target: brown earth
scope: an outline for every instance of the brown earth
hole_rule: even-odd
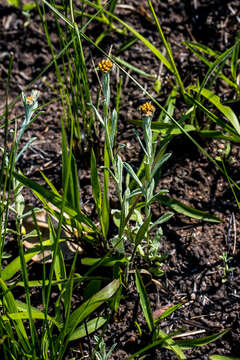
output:
[[[173,155],[164,167],[160,183],[161,188],[167,188],[171,196],[193,206],[218,216],[223,220],[220,224],[196,221],[177,214],[163,227],[162,252],[168,254],[163,266],[164,276],[153,282],[147,275],[143,276],[154,312],[165,305],[183,302],[183,306],[162,322],[162,330],[169,332],[180,330],[179,334],[194,331],[198,335],[205,336],[229,328],[229,332],[217,341],[204,347],[186,351],[188,359],[205,360],[210,355],[216,353],[240,357],[239,324],[240,297],[239,290],[240,284],[239,211],[227,181],[184,135],[175,137],[168,149]],[[186,86],[203,77],[207,69],[193,56],[181,42],[185,40],[198,41],[216,50],[223,51],[233,45],[239,27],[240,12],[239,1],[226,1],[200,0],[195,2],[175,0],[161,1],[154,0],[153,4],[165,34],[170,42],[180,74]],[[36,9],[31,12],[29,24],[25,24],[27,19],[20,10],[3,3],[0,8],[0,112],[4,113],[5,103],[5,91],[10,53],[14,53],[14,60],[9,93],[9,102],[13,101],[28,84],[39,75],[42,70],[52,59]],[[27,132],[24,138],[24,144],[34,135],[37,139],[24,155],[18,165],[26,176],[43,183],[39,170],[43,170],[57,188],[61,188],[61,135],[60,126],[61,106],[58,100],[44,107],[44,112]],[[114,343],[118,344],[111,358],[115,359],[123,359],[151,342],[149,334],[142,315],[134,282],[130,275],[130,285],[115,320],[106,330],[105,339],[108,349]],[[138,102],[144,95],[125,75],[121,104],[118,140],[126,145],[124,156],[134,166],[138,165],[142,155],[140,148],[134,139],[130,120],[139,117],[136,110]],[[149,14],[146,1],[120,1],[115,13],[131,25],[156,46],[162,49],[159,36]],[[124,60],[150,74],[159,74],[159,62],[139,40],[132,47],[121,55]],[[54,68],[50,68],[32,87],[41,90],[40,105],[56,98],[54,89],[58,89]],[[96,50],[84,43],[84,50],[89,70],[89,79],[94,93],[97,86],[91,59],[97,64],[101,56]],[[227,164],[228,173],[239,185],[239,145],[231,145],[231,160]],[[84,203],[92,204],[89,173],[81,164],[80,176],[81,194]],[[89,343],[84,341],[80,344],[76,342],[70,346],[67,358],[83,359],[83,355],[89,356]],[[170,75],[163,67],[161,75],[162,90],[157,99],[163,104],[172,89],[172,80]],[[112,45],[112,53],[116,53],[125,39],[123,36],[112,33],[100,44],[107,52]],[[218,141],[207,141],[200,138],[196,138],[212,156],[216,156],[223,143]],[[176,359],[170,350],[153,350],[147,358],[160,359]],[[226,251],[232,259],[228,265],[234,269],[228,273],[225,280],[223,273],[223,263],[220,257]],[[138,81],[154,96],[153,81],[134,74]],[[49,26],[56,51],[60,48],[55,32],[55,23],[49,14]],[[92,23],[87,30],[87,34],[94,39],[101,29],[98,24]],[[23,113],[23,108],[19,100],[11,112],[11,119]],[[219,84],[217,94],[231,99],[231,91]],[[153,216],[158,217],[165,209],[161,206],[155,206]],[[24,191],[26,202],[37,202],[27,190]],[[140,324],[143,334],[139,336],[134,320]],[[181,101],[177,101],[177,114],[183,111]],[[141,269],[147,270],[148,264],[140,263]],[[234,110],[239,118],[240,109],[237,105]],[[14,245],[10,242],[9,251],[13,251]]]

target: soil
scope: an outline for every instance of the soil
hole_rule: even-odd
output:
[[[227,329],[231,330],[215,342],[200,348],[185,351],[188,359],[205,360],[212,354],[217,354],[240,357],[239,321],[240,299],[240,281],[239,212],[236,202],[226,179],[183,134],[175,137],[167,150],[173,154],[163,169],[159,187],[169,190],[169,194],[176,199],[222,218],[222,223],[199,222],[178,214],[163,226],[163,236],[161,240],[161,252],[168,255],[163,263],[164,276],[157,278],[150,278],[146,271],[149,265],[143,261],[139,264],[153,311],[161,311],[166,305],[184,304],[162,323],[162,329],[168,333],[175,332],[175,336],[184,333],[206,336]],[[23,140],[23,145],[34,136],[36,140],[19,162],[18,166],[26,176],[43,184],[40,169],[61,190],[61,134],[60,121],[62,114],[60,101],[56,97],[57,81],[53,66],[29,87],[31,83],[51,61],[51,52],[48,46],[37,10],[31,10],[29,20],[22,11],[3,2],[0,7],[0,113],[5,111],[5,93],[10,54],[14,55],[13,67],[9,91],[9,104],[25,89],[39,89],[41,93],[39,104],[45,104],[44,112],[28,130]],[[171,45],[177,66],[185,85],[193,84],[197,78],[201,80],[206,72],[206,67],[191,54],[182,41],[196,41],[221,52],[232,46],[237,35],[240,21],[239,0],[212,0],[184,1],[176,0],[160,1],[156,0],[152,2],[164,32]],[[106,330],[104,339],[108,348],[117,343],[111,359],[124,359],[152,341],[144,321],[132,275],[130,275],[129,284],[117,314]],[[118,142],[126,145],[123,155],[133,166],[137,166],[142,158],[142,152],[133,135],[133,126],[130,121],[139,117],[137,110],[138,102],[144,95],[129,78],[123,75],[123,83],[118,134]],[[149,12],[147,1],[123,1],[118,1],[116,14],[138,31],[162,51],[163,47]],[[154,76],[159,73],[159,60],[138,40],[132,47],[121,54],[123,60]],[[164,67],[161,71],[161,93],[157,96],[153,89],[153,80],[130,72],[160,103],[164,103],[172,88],[173,78]],[[89,172],[79,157],[79,172],[82,200],[89,212],[93,211]],[[92,90],[96,94],[97,82],[92,63],[97,64],[101,57],[100,53],[84,42],[84,51],[89,70],[88,75]],[[229,160],[226,164],[229,175],[239,184],[239,144],[232,144]],[[130,37],[111,32],[99,45],[107,52],[111,47],[113,54],[117,53],[123,43]],[[85,340],[80,342],[73,342],[65,358],[87,359],[90,353],[89,342]],[[214,158],[225,144],[221,141],[205,140],[197,136],[197,140]],[[176,359],[173,353],[166,349],[153,349],[146,358],[159,359]],[[48,23],[55,50],[59,50],[55,21],[48,12]],[[87,29],[87,35],[94,39],[103,29],[94,21]],[[10,120],[24,113],[22,104],[19,97],[10,114]],[[228,266],[234,269],[224,276],[222,256],[225,251],[231,259]],[[231,90],[216,82],[218,94],[231,100]],[[36,200],[28,190],[24,189],[25,202],[37,205]],[[154,218],[158,217],[167,209],[157,204],[154,208]],[[178,98],[176,117],[185,109]],[[17,247],[12,242],[7,245],[10,252]],[[39,272],[38,265],[34,265],[32,277]],[[236,105],[233,109],[239,119],[240,108]],[[142,337],[138,331],[135,321],[141,325]],[[77,304],[77,293],[73,300]],[[115,75],[111,78],[114,86]]]

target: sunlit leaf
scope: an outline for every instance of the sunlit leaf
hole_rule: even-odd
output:
[[[150,331],[152,332],[154,327],[154,323],[152,311],[150,304],[149,298],[148,297],[141,277],[137,269],[136,271],[136,282],[137,290],[139,294],[140,300],[140,302],[145,318]]]
[[[198,210],[179,201],[164,195],[157,195],[156,198],[159,202],[177,212],[189,217],[197,219],[204,221],[215,222],[221,222],[222,220],[216,216],[212,215],[200,210]]]
[[[216,334],[215,334],[199,338],[186,340],[178,340],[174,341],[183,349],[186,349],[203,346],[215,341],[224,335],[230,330],[228,329]]]
[[[220,97],[214,94],[214,93],[207,89],[203,88],[202,90],[201,88],[201,95],[203,96],[214,105],[218,108],[218,109],[228,120],[233,126],[239,135],[240,135],[240,125],[238,119],[236,115],[230,107],[222,104],[221,101]],[[191,87],[192,90],[198,92],[199,92],[199,88],[195,87]]]
[[[84,337],[94,332],[101,327],[106,323],[107,319],[106,317],[98,317],[89,321],[85,324],[82,325],[75,330],[70,337],[69,341],[71,341],[79,339]],[[86,330],[87,327],[87,332]]]
[[[115,293],[118,289],[120,285],[120,280],[116,279],[109,284],[98,292],[93,296],[81,305],[70,315],[69,322],[67,326],[66,333],[71,335],[69,336],[71,337],[75,330],[78,324],[82,322],[85,318],[93,312],[101,305],[107,300],[111,298]]]

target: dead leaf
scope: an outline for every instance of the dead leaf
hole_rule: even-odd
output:
[[[48,213],[45,209],[41,209],[35,212],[36,221],[42,237],[42,241],[49,240],[49,234],[48,217],[50,217],[54,229],[57,230],[58,226],[58,221],[53,215]],[[76,250],[80,254],[82,254],[83,250],[78,244],[74,243],[74,241],[67,240],[60,243],[60,247],[63,254],[65,260],[70,260],[75,256]],[[51,251],[50,247],[45,247],[43,252],[41,252],[32,258],[33,261],[42,263],[43,261],[48,263],[52,261],[51,255]],[[26,231],[26,235],[30,233],[35,229],[34,218],[30,215],[23,219],[23,225]],[[33,236],[27,237],[23,242],[23,245],[28,249],[35,247],[36,245],[40,245],[39,241],[38,236]],[[65,229],[62,229],[61,234],[61,238],[68,239],[66,238],[72,239],[72,234],[76,232],[69,226]],[[60,210],[49,204],[52,209],[56,211]]]

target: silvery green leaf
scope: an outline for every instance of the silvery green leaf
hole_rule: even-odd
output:
[[[102,166],[101,169],[103,169],[107,170],[112,177],[115,182],[118,183],[118,179],[117,178],[111,170],[110,168]]]
[[[156,173],[161,166],[170,158],[172,154],[171,153],[168,153],[164,154],[156,164],[153,169],[151,174],[151,178],[153,178]]]
[[[28,238],[37,237],[38,237],[39,234],[38,233],[36,229],[27,234],[22,236],[22,240],[27,240]]]
[[[89,103],[89,104],[93,109],[96,115],[103,127],[105,127],[104,121],[100,114],[96,108],[92,103]]]
[[[115,134],[116,134],[117,118],[117,113],[115,109],[114,109],[112,113],[111,122],[111,129],[110,138],[111,146],[113,149],[114,144]]]
[[[125,168],[128,172],[133,178],[139,186],[141,189],[143,193],[145,193],[143,187],[143,186],[140,180],[134,171],[130,164],[124,162],[124,166]]]
[[[163,223],[168,221],[174,214],[173,212],[167,212],[164,214],[159,218],[151,225],[150,230],[151,230],[157,226]]]
[[[136,189],[134,190],[130,193],[129,194],[127,198],[127,200],[129,200],[134,197],[142,193],[143,192],[139,189]]]
[[[134,216],[136,220],[139,225],[142,225],[143,223],[143,218],[141,214],[141,212],[136,209],[135,209],[133,214],[133,218]]]
[[[154,179],[152,179],[148,185],[147,190],[147,197],[146,202],[149,203],[149,200],[152,199],[155,185]]]
[[[148,155],[147,150],[145,148],[141,140],[139,133],[138,134],[137,130],[134,129],[133,131],[137,138],[140,144],[140,145],[144,152],[147,157]]]
[[[110,88],[109,84],[110,80],[110,74],[108,73],[103,73],[102,76],[102,83],[103,91],[105,99],[107,109],[109,108],[110,100]]]
[[[27,142],[23,148],[18,154],[16,157],[16,163],[22,155],[27,149],[27,148],[38,138],[34,137],[32,138]]]
[[[161,190],[156,194],[153,195],[153,196],[149,201],[147,205],[149,205],[155,201],[155,200],[159,201],[158,200],[159,195],[165,194],[170,192],[166,189],[163,189]]]
[[[17,216],[21,217],[23,213],[25,205],[24,200],[24,198],[22,194],[21,193],[17,193],[19,194],[16,197],[16,208]]]
[[[117,169],[119,184],[120,193],[122,193],[122,189],[123,173],[123,162],[120,156],[118,154],[117,159]]]

